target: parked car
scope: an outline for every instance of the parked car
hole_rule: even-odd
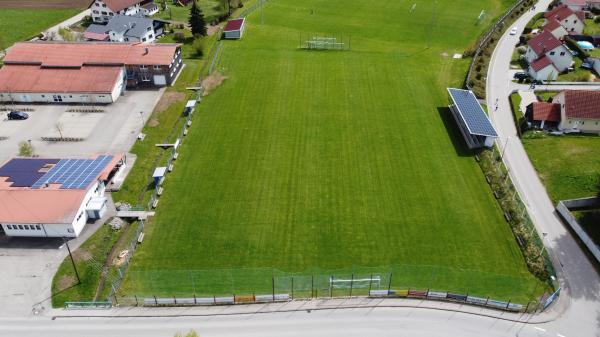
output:
[[[514,26],[510,31],[510,35],[516,35],[518,30],[517,26]]]
[[[585,61],[581,64],[581,68],[588,69],[590,70],[594,68],[593,67],[591,63],[587,61]]]
[[[9,120],[24,120],[28,118],[30,116],[26,113],[21,111],[12,111],[8,113],[7,116]]]
[[[515,79],[521,82],[521,81],[525,80],[529,78],[529,74],[526,72],[516,72],[513,77]]]

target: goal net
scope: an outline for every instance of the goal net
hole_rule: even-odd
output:
[[[381,282],[381,275],[373,275],[372,277],[362,278],[336,278],[331,276],[329,280],[329,287],[335,289],[365,288],[379,289]]]

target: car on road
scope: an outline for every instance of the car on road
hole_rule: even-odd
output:
[[[520,82],[529,78],[529,74],[526,72],[516,72],[512,77]]]
[[[518,30],[517,26],[514,26],[510,31],[510,35],[516,35]]]
[[[20,111],[12,111],[8,113],[7,116],[9,120],[24,120],[30,117],[29,116],[27,113]]]

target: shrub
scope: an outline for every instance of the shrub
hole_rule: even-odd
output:
[[[19,143],[19,156],[24,157],[31,157],[34,155],[34,151],[32,145],[29,143],[31,142],[23,141]]]
[[[174,35],[174,40],[176,40],[178,42],[183,42],[185,40],[185,36],[184,32],[175,32]]]
[[[194,48],[195,54],[198,58],[202,58],[204,55],[205,50],[206,46],[205,40],[201,38],[197,38],[193,41],[192,46],[193,50]]]
[[[517,47],[517,51],[520,55],[524,55],[526,53],[527,49],[525,46],[519,46],[521,47]]]

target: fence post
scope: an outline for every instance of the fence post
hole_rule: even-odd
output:
[[[311,299],[313,298],[314,292],[314,274],[312,274],[311,277]]]
[[[391,289],[391,285],[393,273],[391,271],[390,274],[388,288],[388,296],[389,294]]]
[[[194,304],[197,304],[196,294],[194,292],[193,298],[194,296]]]
[[[157,299],[155,295],[154,294],[155,305],[158,306]]]
[[[115,302],[115,303],[118,307],[119,304],[117,298],[117,296],[118,295],[114,294],[113,298]]]
[[[333,275],[331,275],[330,278],[329,286],[330,292],[330,298],[332,298],[333,292]]]
[[[505,309],[508,310],[509,306],[511,302],[510,298],[507,303],[507,305]]]
[[[274,275],[272,278],[272,297],[274,303],[275,300],[275,288]]]
[[[353,288],[353,284],[354,274],[352,274],[351,279],[351,285],[350,294],[350,298],[352,298]]]
[[[369,291],[368,295],[370,296],[372,288],[372,284],[373,274],[371,274],[370,277],[369,287]]]
[[[136,306],[139,306],[138,301],[137,295],[134,295],[136,303]]]
[[[291,280],[291,298],[293,301],[294,297],[294,279],[292,275]]]

